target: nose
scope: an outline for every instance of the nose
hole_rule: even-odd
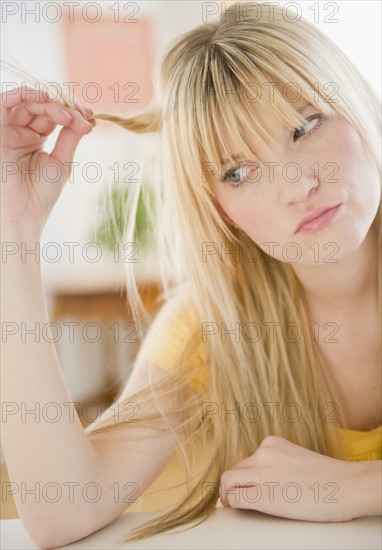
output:
[[[278,174],[280,199],[285,206],[308,202],[319,186],[319,177],[314,168],[314,163],[309,163],[309,165],[293,161],[295,162],[288,162],[280,166],[281,169]]]

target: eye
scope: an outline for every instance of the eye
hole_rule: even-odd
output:
[[[230,170],[225,173],[221,180],[221,182],[225,183],[232,188],[236,188],[244,183],[249,180],[254,181],[254,179],[250,177],[252,173],[258,169],[258,165],[251,163],[245,164],[239,164]]]
[[[307,124],[295,129],[292,133],[293,141],[295,142],[298,140],[304,139],[311,136],[311,134],[319,128],[323,123],[323,116],[319,113],[307,117]]]

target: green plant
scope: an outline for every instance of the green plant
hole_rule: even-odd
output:
[[[114,186],[111,191],[107,190],[99,204],[101,219],[96,228],[94,238],[97,243],[106,248],[110,247],[116,242],[120,242],[123,237],[124,226],[126,214],[126,206],[130,192],[129,188],[120,186]],[[138,198],[138,202],[135,223],[134,241],[142,248],[146,247],[150,234],[150,224],[146,205],[146,201],[149,200],[152,206],[153,195],[146,190],[144,199],[142,189]]]

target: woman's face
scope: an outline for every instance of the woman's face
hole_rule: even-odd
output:
[[[225,165],[224,170],[215,177],[213,188],[221,214],[227,222],[237,224],[261,249],[274,258],[289,263],[298,263],[306,265],[333,263],[350,254],[361,245],[376,215],[380,199],[381,185],[377,167],[368,160],[360,135],[342,118],[325,118],[315,106],[307,106],[300,112],[308,121],[303,127],[295,130],[293,137],[290,132],[276,117],[270,108],[254,103],[257,115],[265,127],[276,136],[277,142],[270,148],[259,151],[259,160],[244,157],[238,161],[236,167]],[[319,215],[324,209],[331,209],[306,225],[300,226],[308,215]],[[234,147],[234,143],[229,143],[231,154],[241,154]],[[303,105],[304,101],[294,104],[297,108]],[[225,177],[225,184],[220,180]]]

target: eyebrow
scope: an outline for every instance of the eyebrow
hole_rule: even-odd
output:
[[[242,155],[238,154],[233,154],[231,158],[236,161],[241,159],[239,158],[242,158]],[[226,164],[231,160],[227,158],[228,159],[223,159],[221,162],[221,164]]]
[[[306,101],[304,101],[304,102],[300,107],[296,108],[296,111],[300,113],[307,107],[311,105],[312,104]]]
[[[300,113],[306,109],[304,108],[311,106],[311,103],[304,101],[304,102],[300,107],[296,108],[296,111]],[[243,156],[239,154],[235,154],[231,156],[232,159],[236,161],[243,157]],[[227,158],[222,160],[221,159],[221,164],[226,164],[231,160]]]

